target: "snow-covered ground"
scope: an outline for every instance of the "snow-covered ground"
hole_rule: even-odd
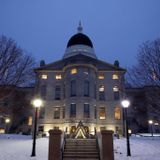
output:
[[[37,139],[37,144],[36,157],[30,157],[31,153],[32,145],[32,140],[30,136],[14,135],[6,135],[0,134],[0,160],[47,160],[48,150],[48,138],[41,138]],[[149,137],[134,137],[136,136],[132,137],[130,141],[131,143],[131,152],[132,156],[127,158],[126,153],[126,140],[123,138],[114,140],[115,158],[115,160],[160,160],[160,137],[153,137],[155,138]]]

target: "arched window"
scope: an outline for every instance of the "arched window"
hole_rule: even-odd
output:
[[[71,83],[71,96],[76,96],[76,80],[72,80]]]
[[[120,120],[121,118],[121,112],[120,107],[116,107],[115,110],[115,118],[116,120]]]
[[[77,73],[77,69],[76,68],[72,68],[74,69],[71,69],[71,74],[76,74]]]
[[[90,81],[86,80],[84,82],[84,96],[89,96],[89,82]]]

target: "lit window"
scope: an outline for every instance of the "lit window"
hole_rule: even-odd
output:
[[[104,85],[100,85],[99,90],[100,92],[104,92]]]
[[[5,133],[5,129],[1,128],[0,129],[0,134],[4,134]]]
[[[120,107],[116,107],[115,110],[115,118],[116,120],[120,120],[121,116],[121,112]]]
[[[113,74],[112,79],[119,79],[118,75],[117,74]]]
[[[60,109],[61,108],[58,107],[54,108],[54,119],[60,119]]]
[[[105,100],[105,90],[104,85],[100,85],[99,88],[99,100]]]
[[[42,77],[42,79],[47,79],[47,75],[45,74],[43,74]]]
[[[56,80],[61,80],[62,79],[62,75],[60,74],[58,75],[56,75]]]
[[[119,88],[116,86],[113,87],[114,96],[114,100],[119,100]]]
[[[28,125],[31,126],[32,124],[32,116],[29,116],[28,121]]]
[[[71,74],[76,74],[77,73],[77,69],[75,68],[71,70]]]
[[[104,78],[104,74],[99,74],[98,77],[98,79],[103,80]]]
[[[113,89],[114,92],[118,92],[119,90],[120,89],[116,86],[114,86]]]
[[[105,107],[101,107],[100,109],[99,107],[99,119],[102,120],[106,119]]]

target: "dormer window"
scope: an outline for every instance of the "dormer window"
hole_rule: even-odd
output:
[[[55,76],[56,80],[61,80],[62,79],[62,75],[60,74],[58,74]]]
[[[104,73],[103,75],[102,73],[98,75],[98,79],[103,80],[104,78]]]
[[[47,79],[48,78],[46,74],[42,74],[41,78],[43,79]]]
[[[112,79],[119,79],[119,76],[117,74],[113,74]]]
[[[73,69],[71,69],[71,74],[77,74],[77,69],[75,68]]]

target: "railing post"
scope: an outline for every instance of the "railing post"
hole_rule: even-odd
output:
[[[113,140],[113,131],[107,130],[103,130],[101,131],[102,137],[102,160],[114,160],[114,155]]]
[[[50,134],[49,139],[49,151],[48,160],[61,160],[61,137],[62,131],[60,130],[50,130],[49,133]]]

